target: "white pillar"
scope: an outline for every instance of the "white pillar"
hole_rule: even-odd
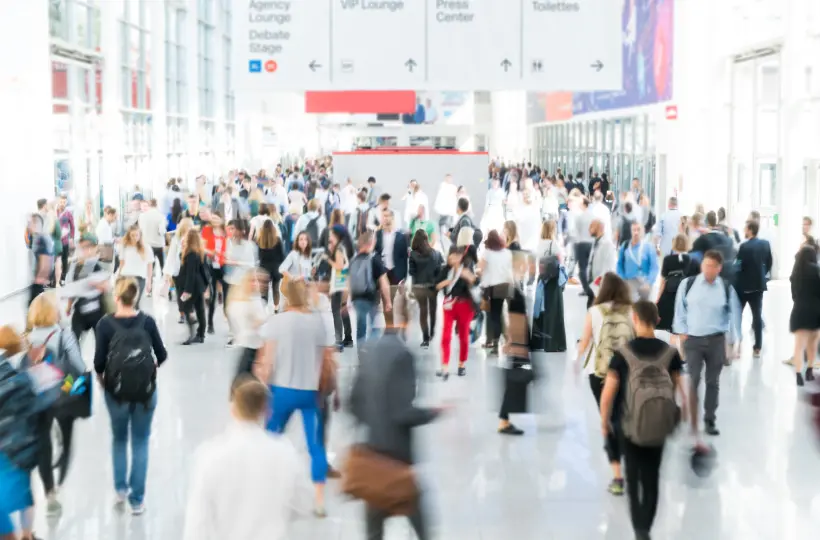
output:
[[[199,45],[198,32],[198,2],[194,0],[186,0],[186,15],[183,39],[186,44],[186,65],[187,113],[188,123],[186,152],[187,163],[182,165],[184,172],[183,178],[189,189],[195,189],[195,177],[208,171],[198,171],[200,146],[199,101],[198,62]]]
[[[805,143],[810,137],[812,127],[809,122],[813,118],[809,115],[805,97],[806,67],[809,61],[806,22],[808,18],[807,0],[786,0],[785,5],[785,40],[781,55],[780,84],[781,92],[779,137],[780,141],[779,149],[780,159],[778,174],[778,196],[777,200],[778,214],[777,237],[777,277],[789,276],[793,263],[793,255],[797,250],[801,241],[801,223],[803,204],[803,185],[805,161],[810,152]]]
[[[122,65],[120,18],[123,9],[122,0],[112,0],[100,3],[101,17],[101,47],[104,57],[104,63],[102,87],[102,116],[101,120],[102,132],[102,152],[103,158],[102,171],[103,185],[102,192],[103,204],[119,209],[121,188],[123,193],[127,192],[124,158],[124,148],[125,142],[121,109],[123,104],[121,71]]]
[[[152,116],[151,133],[151,173],[152,191],[156,199],[165,192],[165,185],[169,177],[168,166],[168,149],[166,71],[166,46],[165,41],[166,25],[165,2],[146,2],[150,24],[150,31],[149,38],[151,45],[151,70],[149,76],[149,82],[151,90],[151,112]]]
[[[54,189],[51,63],[49,47],[49,18],[47,2],[26,3],[24,8],[13,2],[3,2],[0,6],[0,50],[6,51],[0,64],[0,138],[0,185],[4,194],[0,199],[0,211],[6,231],[1,244],[8,258],[0,271],[0,297],[29,285],[29,271],[25,246],[22,241],[26,223],[26,215],[36,211],[36,199],[53,196]]]

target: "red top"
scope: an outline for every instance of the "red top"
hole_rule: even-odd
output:
[[[203,240],[205,249],[206,251],[211,253],[210,258],[220,267],[224,266],[227,243],[227,236],[223,231],[221,235],[215,234],[212,226],[204,226],[201,231],[201,236]]]

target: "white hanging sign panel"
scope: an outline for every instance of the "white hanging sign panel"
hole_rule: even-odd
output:
[[[246,92],[325,90],[497,90],[572,91],[621,90],[622,81],[621,1],[607,0],[239,0],[234,5],[234,88]]]

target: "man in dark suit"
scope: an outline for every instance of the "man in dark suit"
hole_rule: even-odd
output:
[[[759,222],[751,220],[746,222],[745,231],[746,241],[740,245],[737,256],[737,272],[735,285],[741,305],[741,313],[748,302],[752,312],[754,339],[753,354],[755,358],[759,357],[762,346],[762,331],[763,327],[762,314],[762,304],[763,294],[767,289],[768,276],[772,268],[772,256],[770,244],[767,240],[758,238]]]
[[[408,322],[409,314],[405,300],[399,296],[393,310],[395,317],[389,322],[383,336],[362,349],[360,367],[356,373],[350,397],[350,411],[357,421],[368,428],[365,443],[368,449],[410,467],[416,462],[413,450],[413,434],[414,428],[430,423],[445,410],[438,408],[420,408],[414,404],[418,383],[414,357],[401,336]],[[384,539],[384,524],[388,514],[368,504],[366,508],[366,521],[367,539]],[[428,527],[423,511],[423,505],[419,501],[408,518],[419,540],[428,538]]]
[[[393,210],[387,208],[382,211],[380,228],[376,232],[375,251],[387,270],[387,278],[390,285],[390,298],[394,300],[399,283],[406,280],[408,273],[409,250],[407,233],[397,229],[395,225],[395,216]],[[386,320],[393,315],[385,313]]]

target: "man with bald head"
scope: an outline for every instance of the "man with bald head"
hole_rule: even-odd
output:
[[[606,235],[606,229],[604,221],[596,216],[591,222],[589,226],[589,232],[593,239],[588,266],[587,265],[590,288],[597,294],[602,279],[605,274],[609,272],[615,272],[617,263],[617,252],[614,244],[610,238]],[[594,296],[589,296],[587,304],[588,308],[592,306],[594,300]]]

